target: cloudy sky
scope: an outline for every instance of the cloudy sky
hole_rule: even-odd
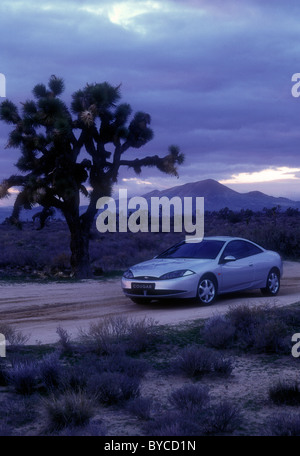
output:
[[[149,191],[209,178],[215,179],[238,191],[260,190],[272,195],[289,197],[300,200],[300,98],[292,97],[292,74],[300,72],[300,2],[276,0],[134,0],[115,1],[111,0],[36,1],[0,0],[0,72],[6,77],[6,97],[17,104],[30,98],[33,86],[40,82],[46,83],[52,74],[63,77],[67,87],[63,99],[68,103],[73,92],[89,83],[107,81],[114,85],[122,84],[122,102],[130,103],[134,111],[142,110],[150,113],[155,137],[145,148],[128,153],[128,158],[157,153],[163,156],[170,144],[177,144],[186,157],[185,163],[179,168],[180,179],[166,177],[153,169],[145,170],[139,178],[126,169],[120,174],[119,187],[128,187],[130,193],[142,194]],[[0,126],[0,180],[16,172],[15,164],[19,151],[5,149],[9,128],[3,122]]]

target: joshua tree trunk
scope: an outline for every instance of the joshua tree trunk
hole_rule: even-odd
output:
[[[70,246],[71,254],[70,263],[73,275],[79,279],[92,277],[92,273],[90,265],[89,250],[89,241],[91,225],[93,223],[84,223],[84,220],[80,216],[78,207],[73,206],[73,211],[64,212],[65,217],[69,228],[70,234]]]
[[[79,226],[75,226],[70,229],[71,239],[70,243],[71,255],[71,260],[70,260],[72,271],[75,277],[80,279],[83,278],[88,278],[92,277],[92,273],[90,264],[89,249],[89,232],[81,227]]]
[[[90,203],[87,210],[83,215],[79,216],[79,209],[77,205],[73,205],[73,212],[64,212],[65,217],[70,231],[70,241],[71,257],[70,261],[72,272],[75,277],[80,279],[93,277],[90,263],[89,250],[90,233],[95,216],[97,212],[96,205],[96,200],[95,193],[93,192]]]

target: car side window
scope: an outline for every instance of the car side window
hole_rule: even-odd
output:
[[[246,241],[239,240],[235,240],[230,242],[228,242],[230,243],[226,246],[222,255],[221,261],[227,256],[232,256],[236,258],[237,260],[240,259],[245,258],[249,256],[255,255],[262,252],[262,250],[254,245]]]
[[[223,259],[227,256],[232,256],[236,258],[237,260],[243,258],[248,255],[247,254],[248,251],[243,241],[235,240],[230,242],[228,242],[230,243],[226,246],[222,256],[222,260]]]
[[[255,246],[255,245],[248,242],[247,241],[248,247],[247,245],[248,251],[248,256],[256,255],[263,252],[264,251],[257,246]]]

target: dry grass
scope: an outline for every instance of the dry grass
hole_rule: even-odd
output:
[[[297,432],[298,418],[291,415],[292,406],[285,403],[275,404],[270,397],[270,390],[276,383],[283,385],[298,381],[298,361],[289,354],[248,352],[238,347],[217,350],[204,348],[202,338],[204,322],[199,321],[186,326],[157,328],[161,333],[160,343],[134,354],[124,351],[111,354],[100,354],[91,349],[91,344],[85,345],[77,340],[72,340],[72,351],[63,351],[61,346],[9,347],[7,359],[1,361],[2,371],[10,373],[17,383],[10,381],[0,386],[0,435],[39,435],[47,433],[65,435],[97,435],[120,436],[157,435],[266,435]],[[188,378],[184,373],[174,372],[174,363],[191,345],[197,354],[205,352],[205,360],[230,359],[232,372],[227,376],[216,375],[211,366],[201,378],[201,383],[197,377]],[[128,343],[128,325],[118,321],[118,331],[119,343]],[[291,307],[284,313],[293,322],[297,321],[297,307]],[[279,423],[273,416],[286,413]],[[20,411],[26,409],[30,411],[26,419]]]

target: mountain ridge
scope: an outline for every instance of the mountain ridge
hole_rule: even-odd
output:
[[[226,207],[237,212],[243,209],[250,209],[254,211],[260,211],[266,208],[281,206],[282,210],[286,210],[289,207],[296,209],[300,209],[300,201],[296,201],[283,197],[275,197],[267,195],[259,191],[252,191],[244,193],[240,193],[213,179],[203,180],[176,186],[163,190],[153,190],[141,196],[148,200],[152,197],[159,197],[166,196],[170,199],[175,196],[182,198],[187,197],[204,197],[204,209],[207,211],[217,211]],[[32,216],[42,208],[36,207],[31,210],[21,211],[21,221],[32,221]],[[7,206],[5,207],[0,207],[0,224],[12,214],[12,207]],[[59,219],[64,217],[56,210],[55,217]],[[81,214],[87,206],[80,206]]]
[[[153,197],[159,197],[166,196],[170,198],[174,196],[185,197],[204,197],[204,206],[206,211],[217,211],[226,207],[234,211],[239,211],[243,209],[250,209],[256,211],[261,211],[265,207],[269,208],[279,206],[284,210],[290,207],[300,209],[300,201],[296,201],[283,197],[274,197],[258,191],[253,191],[242,193],[235,191],[213,179],[207,179],[172,187],[164,190],[154,190],[143,195],[147,200]]]

